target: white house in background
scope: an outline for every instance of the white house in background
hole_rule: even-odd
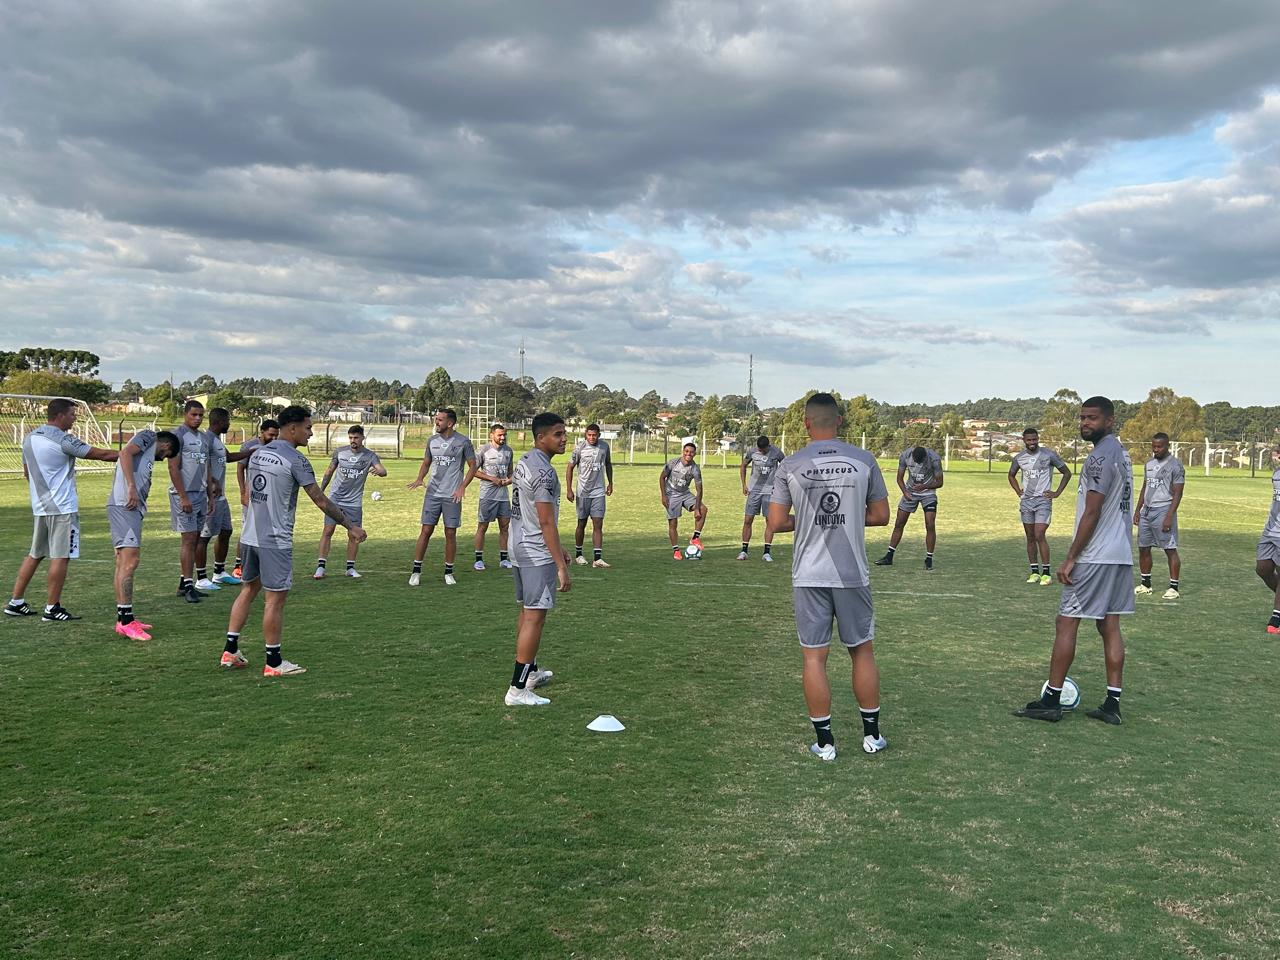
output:
[[[329,411],[327,419],[331,421],[350,422],[364,422],[376,420],[376,409],[374,403],[350,403],[334,407]]]

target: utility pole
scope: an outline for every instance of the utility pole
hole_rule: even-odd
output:
[[[525,373],[525,356],[526,352],[525,347],[525,340],[522,336],[518,353],[519,359],[519,379],[523,380]]]
[[[753,354],[749,354],[749,361],[748,400],[748,407],[755,407],[754,402]],[[749,409],[748,413],[752,412]]]

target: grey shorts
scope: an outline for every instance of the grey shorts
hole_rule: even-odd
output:
[[[424,501],[421,517],[422,525],[436,526],[442,518],[445,528],[458,529],[461,525],[462,505],[449,497],[445,498],[435,497],[426,497]]]
[[[1108,615],[1134,613],[1135,607],[1132,564],[1112,564],[1078,563],[1071,570],[1073,584],[1064,588],[1061,600],[1059,614],[1068,618],[1102,620]]]
[[[1041,524],[1046,526],[1050,525],[1052,514],[1052,501],[1045,497],[1039,497],[1023,498],[1020,502],[1020,515],[1022,524]]]
[[[1150,513],[1144,508],[1140,515],[1138,529],[1138,548],[1158,547],[1165,550],[1176,550],[1178,546],[1177,538],[1178,528],[1176,513],[1170,531],[1166,534],[1162,529],[1162,524],[1167,510],[1160,508]]]
[[[207,495],[203,492],[197,493],[188,492],[187,497],[193,507],[190,513],[184,513],[181,508],[181,502],[178,494],[170,493],[171,523],[171,528],[174,532],[183,533],[199,533],[202,529],[208,513]]]
[[[123,548],[140,548],[144,514],[138,510],[130,510],[122,506],[114,505],[107,505],[107,513],[113,546],[118,549]]]
[[[362,526],[363,506],[362,502],[353,504],[340,503],[334,500],[334,503],[343,513],[349,522],[357,526]],[[338,526],[337,521],[325,514],[323,522],[325,527],[334,527]]]
[[[478,523],[488,523],[500,518],[510,518],[512,514],[510,504],[505,496],[479,500],[478,517]]]
[[[694,494],[687,492],[668,494],[667,519],[678,519],[684,511],[694,511],[697,502]]]
[[[1261,539],[1257,548],[1257,561],[1270,561],[1280,567],[1280,541],[1265,539]]]
[[[558,577],[557,566],[553,563],[534,566],[512,567],[516,601],[527,609],[553,609],[555,605],[555,597],[558,586]]]
[[[29,555],[34,558],[65,559],[75,559],[79,558],[80,536],[78,513],[44,516],[35,516],[33,536]]]
[[[229,532],[233,529],[231,513],[229,503],[225,498],[220,496],[206,516],[200,532],[201,538],[214,538],[224,531]]]
[[[915,512],[917,508],[923,506],[924,513],[937,512],[938,501],[936,496],[923,500],[918,500],[905,497],[901,498],[897,506],[898,510],[911,514]]]
[[[839,638],[846,647],[856,647],[874,638],[874,613],[870,587],[808,587],[798,586],[793,588],[796,625],[800,644],[805,647],[819,648],[830,646],[833,619],[837,625]]]
[[[263,589],[272,592],[284,592],[290,590],[292,585],[292,549],[287,549],[258,547],[246,544],[242,546],[242,579],[245,583],[260,580]]]
[[[575,499],[576,515],[579,520],[590,518],[604,518],[606,508],[606,496],[602,493],[598,493],[586,495],[578,494]]]
[[[753,518],[757,516],[763,516],[767,518],[769,506],[771,501],[769,491],[751,491],[746,498],[744,517]]]

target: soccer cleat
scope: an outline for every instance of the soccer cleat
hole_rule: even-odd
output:
[[[445,585],[451,586],[456,585],[457,581],[453,574],[444,574],[444,581]]]
[[[680,561],[684,559],[684,557],[679,547],[673,548],[673,560]]]
[[[1052,582],[1052,577],[1048,574],[1042,574],[1039,579],[1039,584],[1042,586],[1050,585],[1053,581]]]
[[[199,592],[193,586],[186,589],[178,591],[177,596],[183,598],[189,603],[198,603],[202,601],[206,595]]]
[[[1268,634],[1275,635],[1280,635],[1280,615],[1273,614],[1269,620],[1267,627]]]
[[[133,621],[138,624],[143,630],[149,631],[152,629],[152,625],[137,620]]]
[[[537,695],[527,686],[523,689],[511,686],[505,694],[504,703],[508,706],[542,706],[550,704],[550,700]]]
[[[499,564],[500,568],[505,569],[512,569],[513,566],[510,560],[501,560]]]
[[[45,610],[41,618],[43,622],[63,622],[76,621],[83,618],[73,615],[59,604],[54,604],[51,609]]]
[[[213,578],[213,582],[217,584],[229,585],[233,586],[242,584],[242,579],[237,575],[224,573],[216,574]]]
[[[1104,703],[1097,708],[1086,710],[1086,717],[1099,720],[1111,725],[1120,725],[1122,721],[1121,715],[1118,703],[1113,707],[1108,707],[1108,702],[1104,700]]]
[[[323,579],[326,575],[326,567],[318,566],[313,574],[313,579],[318,580]]]
[[[1134,592],[1135,596],[1151,596],[1154,590],[1149,586],[1141,584],[1134,588]]]
[[[874,561],[874,565],[880,565],[885,566],[892,565],[894,561],[894,552],[887,552],[882,557]]]
[[[1028,584],[1039,584],[1040,580],[1040,574],[1037,572],[1032,572],[1029,576],[1025,582]]]
[[[116,623],[115,628],[115,632],[119,635],[135,640],[149,640],[153,638],[142,626],[138,621],[134,620],[127,624]]]
[[[195,583],[196,589],[205,592],[217,591],[221,589],[220,585],[207,578],[203,578]]]
[[[539,669],[529,675],[526,681],[526,689],[535,689],[550,683],[554,676],[554,671],[543,669]]]
[[[765,553],[762,557],[763,562],[770,563],[774,562],[774,559],[771,553]]]
[[[1268,624],[1267,628],[1267,633],[1273,635],[1280,635],[1280,626],[1271,624]]]
[[[591,565],[596,569],[608,569],[612,566],[602,558],[593,561]]]
[[[934,568],[933,563],[933,559],[927,556],[924,561],[924,571],[931,572]]]
[[[588,561],[583,555],[579,554],[575,557],[574,562],[579,565],[587,565]]]
[[[872,754],[880,752],[888,748],[887,740],[883,736],[877,737],[872,737],[868,735],[863,737],[862,746],[865,753]]]
[[[408,580],[408,585],[412,587],[416,587],[420,585],[421,575],[419,572],[412,572]]]
[[[350,578],[357,579],[362,578],[362,575],[354,568],[347,568],[345,571],[345,575]]]
[[[1162,600],[1176,600],[1180,598],[1180,594],[1178,590],[1172,587],[1170,587],[1162,596]]]
[[[1025,707],[1013,711],[1013,716],[1056,722],[1062,720],[1062,710],[1060,705],[1048,706],[1041,700],[1036,700],[1028,703]]]
[[[834,744],[821,745],[814,743],[809,746],[809,752],[819,759],[826,762],[830,762],[836,759],[837,751]]]
[[[248,660],[242,652],[232,653],[228,651],[224,651],[221,656],[219,667],[226,669],[239,669],[248,667],[250,665]]]
[[[11,617],[23,617],[36,615],[37,611],[24,601],[17,605],[10,603],[6,604],[4,610],[4,614]]]
[[[478,560],[474,562],[473,568],[475,571],[482,572],[486,570],[486,567],[483,560]]]
[[[297,675],[307,672],[305,668],[298,665],[287,660],[282,660],[281,665],[273,667],[269,665],[264,665],[263,672],[263,677],[281,677]]]
[[[740,553],[736,556],[736,560],[740,561],[744,561],[748,559],[748,555],[746,551],[740,551]]]

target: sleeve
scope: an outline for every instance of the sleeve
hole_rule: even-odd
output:
[[[771,502],[790,507],[793,502],[789,485],[790,472],[785,462],[780,463],[776,473],[770,497]]]
[[[381,465],[382,462],[378,454],[372,451],[369,451],[372,458],[371,465]]]
[[[694,463],[691,478],[696,480],[701,483],[703,479],[699,464]]]
[[[1055,451],[1051,453],[1050,459],[1050,463],[1053,468],[1065,468],[1066,464],[1063,458]]]
[[[1183,465],[1180,461],[1175,461],[1173,473],[1170,483],[1171,488],[1173,485],[1185,484],[1185,469]]]
[[[91,445],[77,437],[70,434],[64,434],[60,442],[60,446],[63,452],[69,455],[82,458],[87,456],[92,449]]]
[[[300,486],[304,487],[315,483],[316,479],[313,467],[308,459],[300,454],[292,461],[291,471],[294,479]]]
[[[143,430],[134,435],[131,442],[137,445],[140,451],[144,453],[154,447],[156,443],[156,435],[153,431],[147,430]]]
[[[330,463],[333,468],[337,468],[340,463],[338,450],[335,450],[331,457]]]
[[[582,447],[579,445],[575,445],[574,449],[571,455],[570,460],[571,465],[576,467],[580,464]]]
[[[888,498],[887,486],[878,463],[873,461],[870,465],[870,472],[867,490],[867,504],[875,503]]]
[[[1021,470],[1021,464],[1019,455],[1014,455],[1011,459],[1008,475],[1012,477],[1018,474]]]
[[[611,448],[606,442],[604,445],[604,453],[603,464],[612,466],[611,453]]]
[[[745,450],[742,457],[742,463],[746,464],[750,463],[751,459],[751,450]]]
[[[463,453],[464,459],[471,463],[476,462],[476,455],[474,447],[469,437],[464,437],[464,448]]]

